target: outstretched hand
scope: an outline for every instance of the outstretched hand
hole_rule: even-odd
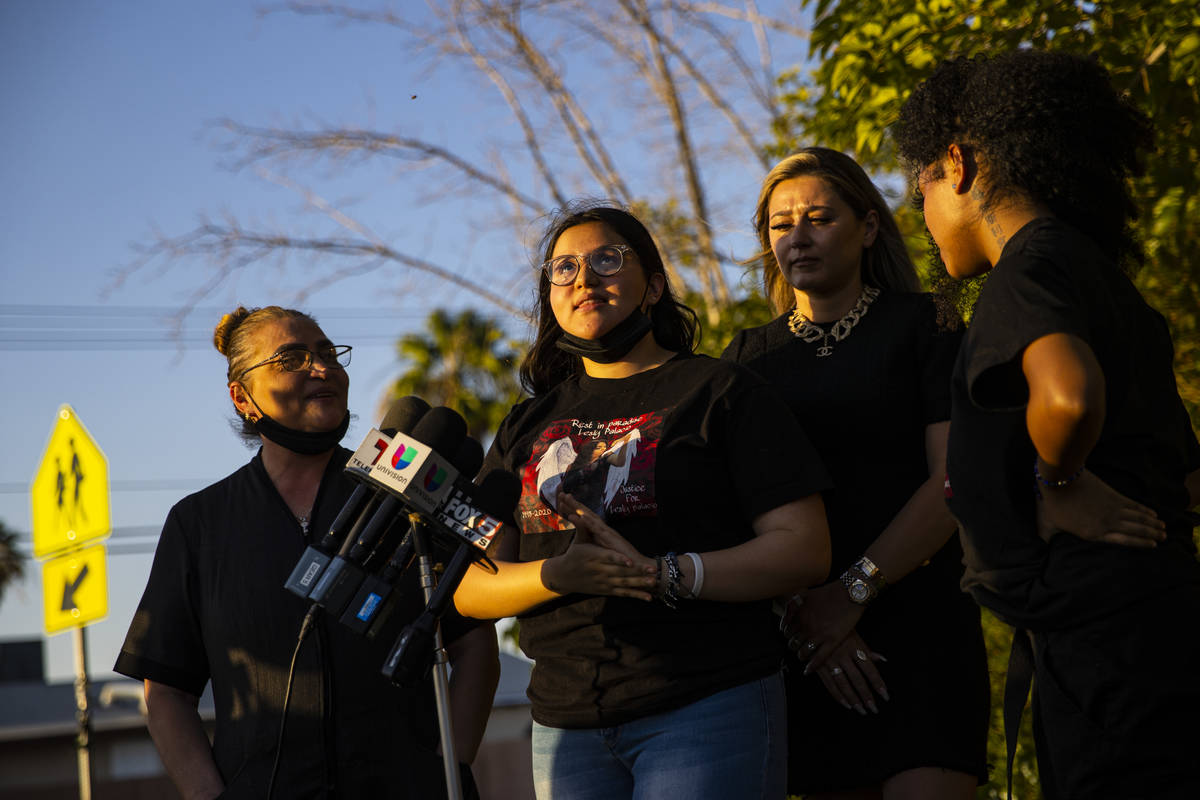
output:
[[[1068,532],[1084,540],[1104,542],[1139,548],[1151,548],[1166,538],[1165,525],[1152,509],[1142,505],[1121,494],[1086,469],[1066,487],[1043,489],[1037,505],[1038,534],[1047,542],[1059,532]]]
[[[560,492],[557,499],[557,508],[560,514],[571,521],[577,530],[567,552],[544,561],[541,574],[545,587],[561,594],[578,593],[626,597],[648,601],[653,600],[652,591],[656,582],[657,565],[655,561],[644,556],[617,532],[606,524],[594,513],[567,494]]]

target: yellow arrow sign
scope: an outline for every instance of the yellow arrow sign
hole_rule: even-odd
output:
[[[111,531],[109,503],[107,462],[104,455],[69,405],[59,408],[57,420],[31,488],[33,554],[37,559],[106,535]]]
[[[45,630],[48,635],[99,620],[107,615],[107,586],[105,548],[102,544],[45,561],[42,568]]]

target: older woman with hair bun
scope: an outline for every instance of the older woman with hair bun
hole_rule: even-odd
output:
[[[214,333],[214,345],[227,359],[227,386],[244,435],[262,446],[251,462],[226,478],[174,505],[164,525],[147,585],[114,670],[145,682],[149,729],[171,778],[184,798],[263,798],[271,788],[275,797],[435,797],[445,792],[431,686],[396,689],[380,674],[390,640],[371,641],[320,615],[300,649],[296,642],[309,604],[282,588],[303,550],[327,530],[354,487],[342,472],[350,453],[338,446],[349,425],[347,402],[350,347],[333,344],[310,316],[298,311],[273,306],[225,314]],[[492,626],[459,625],[446,633],[456,670],[457,752],[469,762],[478,746],[499,671]],[[211,746],[197,711],[198,698],[210,682],[217,713]],[[286,736],[277,748],[291,662],[295,671],[287,712]],[[421,611],[420,592],[411,592],[416,609],[404,608],[397,616]]]
[[[962,553],[942,494],[950,409],[949,376],[962,334],[956,318],[944,315],[929,295],[919,293],[914,269],[889,208],[862,169],[851,158],[828,148],[809,147],[780,161],[764,179],[754,218],[766,292],[780,316],[764,326],[739,332],[723,355],[756,370],[780,390],[830,471],[834,488],[824,493],[833,549],[832,580],[789,602],[783,624],[790,646],[804,663],[793,662],[787,674],[789,714],[789,791],[813,798],[974,798],[977,783],[986,779],[985,757],[990,690],[978,608],[959,588]]]

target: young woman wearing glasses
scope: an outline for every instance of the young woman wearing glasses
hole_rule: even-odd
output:
[[[531,683],[535,788],[541,800],[680,796],[692,798],[783,798],[785,742],[780,657],[769,600],[822,580],[828,568],[829,540],[819,493],[826,476],[802,432],[770,388],[736,365],[692,354],[697,318],[673,297],[657,247],[641,222],[619,207],[579,205],[558,213],[542,240],[536,340],[520,371],[532,398],[516,406],[502,424],[486,463],[515,471],[523,483],[515,517],[517,530],[495,543],[496,572],[472,568],[455,598],[462,613],[483,618],[519,615],[522,647],[535,662]]]
[[[282,588],[305,546],[320,539],[354,488],[342,472],[350,453],[337,446],[349,424],[347,401],[350,347],[333,345],[309,315],[272,305],[225,315],[216,329],[213,343],[228,360],[228,388],[245,438],[262,446],[251,462],[223,480],[181,501],[170,512],[159,542],[148,583],[114,670],[145,682],[149,729],[168,772],[184,798],[259,798],[266,797],[274,763],[279,763],[273,797],[433,797],[445,792],[431,687],[400,690],[380,675],[391,636],[370,641],[321,616],[296,656],[285,738],[276,752],[289,668],[308,603]],[[446,629],[458,687],[469,692],[455,696],[457,755],[469,762],[479,744],[499,672],[493,627],[461,624]],[[196,709],[199,697],[210,680],[217,714],[211,747]]]

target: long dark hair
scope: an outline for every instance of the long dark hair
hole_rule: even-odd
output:
[[[993,205],[1011,197],[1024,197],[1043,204],[1056,216],[1089,236],[1119,265],[1132,274],[1144,258],[1132,226],[1138,211],[1127,179],[1141,173],[1140,154],[1152,144],[1152,130],[1146,116],[1113,89],[1107,71],[1091,59],[1065,53],[1019,50],[997,56],[953,59],[940,65],[933,75],[916,88],[903,107],[893,133],[898,151],[912,177],[929,168],[938,169],[950,143],[971,150],[986,179],[985,204]]]
[[[626,209],[605,201],[580,200],[552,213],[548,226],[539,243],[537,267],[539,271],[536,305],[534,313],[537,329],[534,343],[519,368],[521,382],[526,391],[535,396],[544,393],[582,370],[582,359],[558,349],[555,344],[562,332],[550,304],[550,281],[540,265],[551,258],[558,239],[567,229],[583,224],[595,222],[605,224],[625,240],[636,254],[647,280],[654,274],[663,275],[663,291],[658,301],[649,310],[655,341],[666,350],[692,352],[698,335],[699,321],[693,310],[677,300],[671,288],[660,253],[651,235],[644,225]]]
[[[753,220],[760,250],[748,263],[760,263],[762,270],[764,292],[778,315],[796,305],[794,293],[781,271],[770,242],[769,202],[774,189],[783,181],[802,176],[813,176],[825,182],[852,211],[860,221],[872,210],[876,211],[879,227],[874,243],[863,251],[861,269],[863,283],[890,291],[915,292],[921,290],[917,274],[891,210],[876,187],[858,163],[841,152],[823,147],[807,147],[786,157],[772,168],[763,181]]]

